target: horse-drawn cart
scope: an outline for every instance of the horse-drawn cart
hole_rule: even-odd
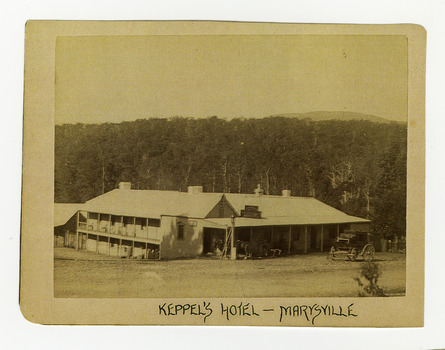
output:
[[[375,249],[372,243],[370,242],[368,233],[366,232],[351,230],[346,230],[345,232],[340,234],[340,235],[333,244],[330,250],[328,258],[329,256],[333,259],[346,256],[349,260],[354,261],[359,257],[361,257],[366,261],[372,261],[374,257],[375,253]]]

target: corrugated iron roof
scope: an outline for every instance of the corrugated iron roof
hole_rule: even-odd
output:
[[[65,224],[72,216],[76,214],[78,210],[82,208],[83,204],[75,203],[55,203],[54,206],[54,227],[60,226]]]
[[[84,209],[90,211],[118,215],[155,218],[160,218],[161,215],[182,216],[200,218],[204,218],[213,207],[218,203],[223,194],[213,193],[209,193],[189,194],[184,192],[172,191],[144,190],[121,190],[117,189],[104,194],[93,199],[85,203]]]
[[[190,194],[181,192],[175,201],[172,205],[168,206],[163,214],[164,215],[183,216],[199,218],[204,218],[218,203],[222,197],[222,193],[206,193]]]
[[[258,206],[263,218],[271,219],[272,218],[283,218],[285,217],[297,219],[303,224],[318,223],[339,223],[362,222],[368,222],[369,220],[347,215],[343,212],[332,207],[312,197],[300,197],[290,196],[288,197],[263,195],[259,196],[252,194],[226,194],[227,199],[238,213],[247,205]]]
[[[87,202],[84,207],[87,210],[119,215],[150,217],[158,218],[163,215],[181,216],[203,218],[209,213],[222,197],[224,193],[206,193],[190,194],[185,192],[150,190],[114,190],[103,195],[97,197]],[[225,193],[225,197],[239,215],[246,205],[258,206],[263,218],[277,218],[290,217],[294,219],[298,218],[307,222],[335,222],[368,221],[366,220],[348,215],[312,197],[278,196]]]
[[[78,210],[118,215],[154,218],[159,218],[163,215],[180,216],[196,218],[205,218],[210,211],[214,208],[224,195],[239,215],[246,205],[258,206],[263,219],[256,219],[236,217],[236,226],[300,225],[319,224],[329,224],[363,222],[370,222],[368,220],[348,215],[314,198],[308,197],[290,197],[248,194],[216,193],[202,193],[190,194],[185,192],[150,190],[130,190],[116,189],[92,199],[83,204],[59,204],[55,218],[55,226],[63,224]],[[208,219],[218,225],[230,225],[230,218]]]
[[[338,224],[351,223],[369,222],[369,220],[351,216],[345,214],[341,218],[337,216],[333,217],[328,217],[315,215],[307,216],[303,215],[297,216],[265,218],[258,219],[242,217],[236,217],[235,222],[235,227],[248,227],[271,226],[281,226],[304,225]],[[205,219],[205,226],[209,227],[220,228],[230,227],[231,223],[231,218],[212,218],[210,219]]]

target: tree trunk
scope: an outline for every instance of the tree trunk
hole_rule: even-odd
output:
[[[268,170],[267,168],[265,172],[266,180],[266,186],[265,190],[267,196],[268,195],[270,194],[270,168],[268,168]]]
[[[106,193],[105,192],[105,166],[103,160],[102,161],[102,194]]]
[[[222,164],[223,176],[223,193],[226,193],[227,191],[227,159],[225,159],[223,165]]]

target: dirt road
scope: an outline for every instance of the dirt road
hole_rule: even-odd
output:
[[[128,260],[72,250],[68,248],[55,248],[54,273],[54,289],[55,297],[71,297],[102,298],[117,297],[122,298],[215,297],[343,297],[358,296],[359,287],[353,277],[358,276],[362,261],[351,262],[341,259],[333,261],[326,258],[326,252],[269,259],[229,261],[212,258],[199,258],[186,260],[160,261]],[[396,253],[377,253],[375,261],[381,266],[382,272],[379,284],[386,294],[399,296],[405,293],[406,268],[405,255]]]

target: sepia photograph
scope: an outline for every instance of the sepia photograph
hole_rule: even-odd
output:
[[[219,33],[204,29],[192,33],[164,30],[161,24],[159,32],[108,33],[94,30],[80,35],[65,34],[53,36],[52,140],[45,149],[52,149],[49,183],[45,188],[47,198],[52,198],[52,224],[45,219],[45,234],[52,279],[44,293],[51,293],[55,304],[101,300],[130,301],[153,299],[155,305],[149,323],[196,323],[186,318],[198,315],[202,325],[219,313],[219,322],[249,316],[253,325],[263,314],[274,314],[275,322],[293,325],[294,318],[312,325],[333,316],[346,321],[336,325],[374,325],[359,317],[362,300],[368,310],[394,299],[393,306],[406,304],[410,281],[417,286],[424,270],[407,269],[408,257],[418,258],[423,269],[423,232],[411,229],[407,219],[408,191],[422,191],[423,178],[415,179],[409,165],[424,155],[411,153],[422,149],[423,115],[413,115],[409,73],[410,41],[405,27],[392,33],[366,30],[362,33],[345,30],[289,32],[270,29]],[[147,319],[124,319],[122,323],[145,323]],[[424,304],[419,289],[409,295]],[[33,21],[26,29],[31,32],[39,23]],[[422,201],[410,210],[423,210]],[[211,300],[237,300],[226,304]],[[422,318],[406,320],[418,325]],[[266,304],[252,304],[257,298]],[[420,61],[424,59],[420,42]]]
[[[56,44],[55,78],[54,297],[305,297],[400,296],[405,294],[406,254],[407,64],[407,39],[403,36],[361,36],[329,35],[263,36],[253,35],[199,36],[59,37]]]

